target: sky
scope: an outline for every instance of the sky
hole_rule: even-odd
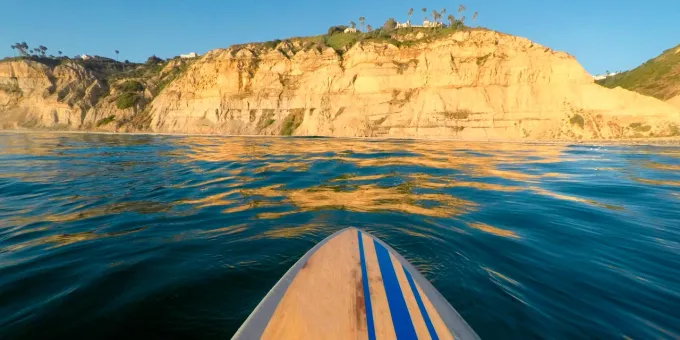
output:
[[[461,0],[454,1],[358,0],[329,1],[325,0],[252,0],[248,1],[216,0],[0,0],[0,58],[13,55],[12,44],[25,41],[31,46],[45,45],[49,54],[61,50],[66,55],[93,54],[115,58],[114,50],[120,50],[120,60],[142,61],[151,55],[167,58],[190,52],[204,53],[212,49],[228,47],[233,44],[325,33],[330,25],[346,24],[364,15],[367,24],[378,27],[389,17],[405,22],[409,8],[415,8],[412,22],[420,22],[424,16],[419,8],[436,9],[447,8],[447,12],[455,14],[459,4],[466,5],[468,22],[474,11],[480,12],[476,25],[527,38],[545,46],[570,53],[593,75],[633,68],[680,43],[680,0],[653,0],[643,1],[621,0]]]

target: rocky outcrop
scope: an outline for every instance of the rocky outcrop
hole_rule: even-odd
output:
[[[341,51],[306,43],[304,39],[288,40],[273,46],[251,44],[212,51],[199,59],[165,86],[146,94],[142,106],[126,111],[117,110],[113,102],[117,86],[111,86],[111,95],[98,101],[100,82],[76,67],[57,66],[52,71],[30,62],[0,64],[0,84],[16,84],[21,91],[0,91],[0,122],[26,126],[27,117],[37,117],[39,126],[55,126],[64,122],[73,128],[90,129],[104,117],[113,117],[120,131],[143,129],[156,132],[258,135],[298,135],[483,139],[603,139],[675,135],[680,125],[680,109],[662,101],[622,89],[608,89],[596,84],[572,56],[538,45],[526,39],[486,30],[465,30],[435,39],[420,37],[415,41],[406,39],[397,46],[386,42],[365,41]],[[21,112],[23,120],[6,112]]]

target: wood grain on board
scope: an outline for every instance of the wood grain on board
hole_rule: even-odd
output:
[[[264,330],[261,339],[372,339],[394,339],[414,336],[420,339],[454,339],[432,303],[394,255],[368,235],[349,228],[329,240],[311,256],[298,272],[285,292]],[[369,291],[364,293],[359,237],[361,237]],[[371,308],[372,328],[367,324],[367,304]],[[404,328],[412,333],[403,333]],[[401,322],[395,326],[394,320]]]

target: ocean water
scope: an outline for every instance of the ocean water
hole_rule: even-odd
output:
[[[482,338],[563,339],[585,338],[680,339],[680,147],[567,145],[396,140],[390,141],[307,138],[242,138],[77,134],[0,134],[0,339],[229,338],[286,270],[313,245],[335,231],[351,226],[362,228],[386,241],[417,267],[450,302]]]

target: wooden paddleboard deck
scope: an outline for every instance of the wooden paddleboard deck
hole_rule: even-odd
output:
[[[476,334],[441,295],[411,264],[385,243],[367,233],[354,228],[348,228],[335,233],[318,244],[302,257],[282,278],[265,297],[234,336],[234,339],[470,339],[478,339]]]

